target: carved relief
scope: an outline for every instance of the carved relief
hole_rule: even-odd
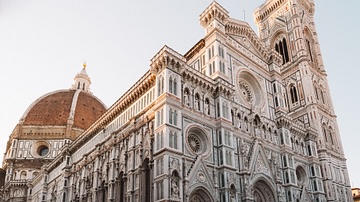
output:
[[[261,157],[262,156],[258,156],[257,160],[255,165],[254,174],[260,173],[268,175],[270,175],[270,171],[268,167],[266,165],[264,161]]]

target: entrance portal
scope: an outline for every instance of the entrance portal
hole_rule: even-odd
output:
[[[192,202],[213,202],[212,198],[207,192],[202,189],[197,189],[193,191],[189,198],[189,201]]]
[[[254,192],[253,194],[254,198],[254,202],[275,202],[275,198],[272,190],[271,189],[264,181],[260,180],[254,184]]]

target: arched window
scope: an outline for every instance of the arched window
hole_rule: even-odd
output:
[[[292,195],[291,190],[288,190],[287,194],[288,192],[287,196],[288,194],[288,201],[292,201]]]
[[[209,67],[209,75],[212,75],[213,73],[212,69],[213,70],[212,64],[210,62]]]
[[[177,125],[177,110],[171,109],[169,109],[169,124]]]
[[[285,183],[289,183],[290,182],[289,178],[288,173],[286,170],[284,174],[285,179]]]
[[[149,159],[147,158],[143,161],[142,165],[141,182],[141,193],[140,195],[142,199],[141,201],[149,201],[150,199],[150,187],[151,185],[150,174]],[[125,201],[124,197],[120,198],[124,200],[119,200],[121,201]]]
[[[321,99],[323,104],[325,104],[325,98],[324,93],[321,87],[320,92]]]
[[[80,89],[80,82],[78,82],[77,90],[78,89]]]
[[[307,38],[306,40],[306,43],[308,51],[309,57],[311,62],[313,62],[313,59],[311,46],[310,42]]]
[[[63,195],[62,202],[66,202],[66,193],[64,191]]]
[[[314,84],[315,88],[315,94],[318,101],[319,99],[319,88],[315,85],[317,84]]]
[[[20,180],[26,180],[27,178],[27,172],[26,171],[22,171],[20,174]]]
[[[334,137],[332,132],[333,130],[330,126],[328,132],[331,143],[333,146],[336,142],[334,141],[336,141]]]
[[[115,201],[125,201],[126,184],[126,179],[124,177],[124,173],[122,172],[121,171],[117,179],[116,186],[115,197]]]
[[[173,93],[173,80],[171,76],[169,79],[169,92],[172,93]]]
[[[175,131],[171,131],[169,137],[169,146],[172,148],[176,149],[178,148],[177,143],[177,137],[178,139],[177,134]]]
[[[158,96],[160,96],[163,92],[164,94],[164,79],[161,75],[159,78],[158,76]]]
[[[163,146],[163,132],[159,132],[161,133],[157,133],[156,139],[157,145],[157,150],[161,149]]]
[[[106,181],[102,181],[101,185],[97,199],[98,199],[97,201],[101,202],[105,202],[107,199],[107,194],[108,196],[107,190],[108,192],[107,186],[105,182]]]
[[[322,128],[323,130],[323,135],[325,139],[326,144],[328,141],[327,133],[326,132],[326,128],[324,124]]]
[[[284,53],[285,63],[289,62],[289,58],[287,44],[285,38],[283,38],[283,45]]]
[[[328,132],[328,133],[330,140],[330,142],[333,146],[334,144],[334,142],[333,137],[330,129]]]
[[[293,83],[290,87],[290,90],[291,102],[294,103],[298,102],[298,99],[297,90],[294,84]]]
[[[173,115],[173,125],[177,125],[177,110],[174,110]]]
[[[287,160],[286,156],[283,156],[283,166],[286,167],[287,167]]]
[[[85,83],[83,83],[82,90],[85,90]]]
[[[228,117],[229,113],[228,114],[229,107],[227,102],[223,102],[222,109],[222,113],[224,114],[222,114],[224,118],[230,118]]]
[[[285,38],[281,38],[283,39],[279,39],[277,43],[275,44],[275,48],[276,52],[278,52],[282,57],[283,64],[287,63],[288,61],[289,63],[289,56],[288,52],[287,43]]]
[[[174,78],[173,83],[173,94],[176,95],[177,95],[177,83],[176,78]]]
[[[171,109],[169,109],[169,123],[172,124],[173,124],[173,110]]]
[[[163,199],[164,195],[164,191],[163,188],[164,190],[163,180],[161,180],[157,182],[156,185],[157,194],[156,195],[157,200]]]
[[[279,106],[278,97],[275,97],[275,107],[278,107]]]
[[[318,191],[317,183],[315,179],[313,182],[313,187],[314,191]]]
[[[33,172],[32,177],[33,178],[35,178],[39,173],[40,172],[35,172],[37,171]]]

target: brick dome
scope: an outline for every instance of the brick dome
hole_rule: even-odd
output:
[[[63,90],[59,91],[56,91],[45,95],[41,97],[32,104],[25,113],[21,121],[23,126],[66,126],[71,123],[73,128],[77,128],[81,130],[85,130],[99,118],[106,110],[106,108],[102,102],[97,98],[90,93],[79,90]]]

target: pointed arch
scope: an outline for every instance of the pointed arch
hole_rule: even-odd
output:
[[[297,103],[299,101],[298,98],[298,91],[296,86],[294,85],[296,84],[290,84],[289,88],[291,101],[292,104]]]
[[[261,176],[254,180],[255,183],[253,185],[253,193],[254,201],[257,202],[274,202],[278,201],[275,199],[277,198],[274,184],[269,181],[269,180],[262,176]]]
[[[304,32],[305,42],[306,50],[308,53],[309,61],[315,63],[316,63],[315,50],[315,41],[313,35],[311,33],[310,29],[307,27],[304,28]]]
[[[149,164],[149,159],[147,158],[143,161],[142,165],[141,176],[141,202],[146,202],[150,201],[150,195],[151,177],[151,170]]]
[[[283,65],[289,62],[290,61],[288,44],[287,42],[287,38],[285,32],[281,31],[280,31],[276,33],[275,32],[274,36],[271,41],[272,46],[277,53],[280,54],[280,55],[282,59],[282,63]]]
[[[208,190],[204,187],[200,186],[201,187],[198,187],[194,190],[191,193],[189,197],[189,202],[213,202],[215,201]]]
[[[124,175],[124,171],[120,172],[117,178],[116,185],[115,197],[115,201],[125,201],[126,185],[126,179]]]

